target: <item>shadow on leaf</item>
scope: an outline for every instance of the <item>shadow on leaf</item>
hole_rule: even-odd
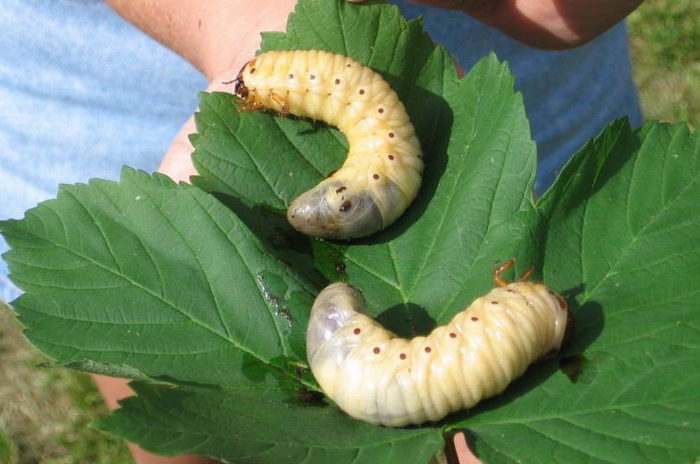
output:
[[[389,242],[398,238],[420,218],[428,207],[437,189],[440,179],[445,171],[448,159],[447,151],[451,135],[451,130],[453,123],[453,112],[444,98],[423,88],[414,85],[410,90],[413,99],[420,101],[423,113],[421,118],[426,120],[421,127],[412,114],[411,117],[421,144],[425,166],[422,182],[417,197],[404,213],[395,222],[385,229],[369,237],[344,242],[340,241],[334,242],[343,247],[358,245],[380,244]],[[439,131],[440,137],[434,137]]]
[[[284,214],[258,205],[250,205],[242,200],[225,194],[214,194],[217,198],[236,214],[255,235],[268,246],[267,250],[308,280],[319,287],[324,286],[327,282],[319,273],[314,265],[312,255],[312,239],[299,233],[288,223]]]
[[[412,338],[416,336],[427,336],[435,327],[436,323],[425,308],[413,303],[406,303],[393,306],[380,313],[377,317],[377,321],[389,330],[403,338]]]
[[[575,296],[583,292],[585,288],[585,284],[581,284],[576,287],[564,291],[562,294],[567,302],[573,321],[573,333],[571,338],[562,349],[561,354],[564,358],[578,355],[584,352],[600,335],[604,326],[604,314],[602,306],[597,301],[588,301],[581,305],[576,301]]]

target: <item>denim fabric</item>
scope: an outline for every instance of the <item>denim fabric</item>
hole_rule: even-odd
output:
[[[123,164],[154,172],[174,135],[196,106],[196,92],[206,85],[204,77],[183,60],[121,19],[101,2],[86,0],[4,0],[0,13],[0,133],[0,219],[21,218],[25,210],[56,195],[58,184],[84,182],[93,177],[116,179]],[[516,88],[522,92],[539,151],[538,192],[545,188],[571,154],[612,119],[627,114],[636,126],[642,121],[631,76],[624,24],[618,26],[590,44],[569,52],[541,52],[526,47],[460,13],[430,9],[397,0],[407,17],[425,15],[425,26],[436,42],[445,43],[466,70],[491,50],[509,63],[516,77]],[[8,280],[6,264],[0,259],[0,299],[9,301],[20,293]],[[0,254],[8,248],[0,238]]]
[[[444,43],[467,72],[481,58],[493,50],[501,60],[507,61],[516,79],[516,89],[522,92],[527,114],[538,149],[538,170],[535,189],[540,196],[553,181],[557,173],[573,153],[585,144],[587,140],[596,135],[612,120],[624,116],[629,117],[633,127],[641,126],[642,118],[636,89],[632,77],[625,23],[621,23],[587,45],[569,51],[553,52],[534,50],[460,13],[440,11],[402,1],[396,1],[406,17],[424,16],[425,27],[435,42]]]
[[[196,92],[206,85],[204,77],[176,54],[161,46],[118,16],[102,2],[81,0],[4,0],[0,9],[0,151],[0,219],[22,217],[25,210],[44,200],[55,197],[59,184],[82,182],[94,177],[117,179],[123,164],[154,172],[173,137],[197,105]],[[19,294],[9,282],[5,262],[0,259],[0,298],[8,302]],[[2,241],[0,253],[8,248]]]

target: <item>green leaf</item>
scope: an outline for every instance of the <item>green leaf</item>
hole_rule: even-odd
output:
[[[255,236],[227,209],[213,197],[191,186],[177,185],[163,175],[152,176],[125,167],[119,183],[94,179],[89,185],[62,186],[57,198],[28,211],[23,221],[4,221],[0,227],[12,250],[5,255],[15,281],[27,292],[13,303],[30,341],[52,360],[95,373],[113,373],[136,378],[170,378],[181,381],[220,385],[261,382],[265,375],[260,362],[290,371],[287,362],[304,363],[304,334],[308,312],[316,290],[269,254]]]
[[[341,165],[347,153],[347,141],[337,129],[323,127],[320,123],[282,118],[259,112],[238,113],[229,93],[201,94],[200,110],[196,115],[197,135],[193,140],[195,148],[193,159],[200,177],[192,179],[195,184],[207,190],[234,196],[274,210],[284,210],[298,194],[308,189]],[[395,6],[374,2],[360,6],[338,1],[306,0],[297,3],[296,10],[288,19],[287,34],[265,34],[261,51],[316,48],[349,56],[381,73],[399,95],[407,108],[424,148],[447,143],[437,132],[437,125],[449,125],[449,110],[441,97],[445,86],[456,83],[456,71],[452,60],[443,48],[434,46],[422,29],[421,21],[405,21]]]
[[[536,158],[521,97],[513,91],[513,77],[493,55],[485,58],[463,80],[458,80],[451,57],[422,32],[420,21],[403,21],[396,7],[376,2],[355,6],[344,1],[300,0],[288,23],[288,33],[265,34],[263,49],[319,48],[349,55],[383,74],[406,105],[425,151],[426,173],[419,197],[403,217],[380,235],[348,243],[309,240],[291,232],[280,214],[293,198],[340,165],[348,150],[343,135],[333,128],[263,113],[237,113],[228,93],[202,94],[194,160],[201,176],[193,180],[200,189],[126,169],[119,183],[100,181],[62,188],[58,198],[29,211],[25,220],[0,223],[12,250],[6,256],[14,279],[27,293],[14,303],[31,340],[59,365],[169,384],[171,388],[135,383],[139,395],[99,425],[160,454],[199,453],[242,462],[424,462],[441,447],[443,429],[467,429],[482,462],[691,462],[700,456],[700,373],[697,368],[699,332],[700,215],[696,214],[700,138],[683,127],[651,124],[636,132],[618,120],[576,154],[541,201],[534,206],[531,193]],[[495,262],[518,257],[517,275],[533,264],[549,286],[566,294],[576,321],[575,336],[559,358],[538,363],[498,397],[425,428],[388,429],[355,422],[332,406],[306,404],[297,379],[314,389],[305,369],[303,334],[312,297],[323,283],[313,264],[330,280],[345,279],[358,286],[381,321],[403,335],[424,332],[448,319],[490,288]]]
[[[520,94],[514,94],[512,74],[493,56],[487,57],[460,82],[452,59],[442,47],[436,47],[422,30],[420,21],[404,21],[395,6],[378,3],[358,7],[345,2],[301,1],[289,19],[286,34],[265,35],[262,50],[318,48],[348,55],[384,74],[405,104],[422,144],[427,169],[418,199],[398,222],[386,231],[366,241],[356,241],[348,245],[314,241],[316,266],[331,280],[346,279],[361,288],[373,314],[384,312],[382,321],[403,336],[425,332],[436,323],[442,324],[492,286],[491,275],[496,261],[519,257],[519,273],[541,260],[537,244],[539,221],[531,200],[536,155]],[[237,113],[228,94],[204,94],[201,99],[194,159],[201,176],[195,184],[208,190],[234,196],[260,208],[284,209],[296,195],[312,186],[341,164],[348,147],[335,129],[314,128],[312,123],[260,113]],[[341,277],[335,271],[345,268]]]
[[[697,200],[700,196],[700,137],[681,125],[670,126],[651,123],[633,133],[625,121],[617,121],[586,146],[568,164],[555,184],[538,205],[549,223],[543,273],[548,284],[568,291],[576,320],[575,333],[562,364],[564,372],[556,372],[557,363],[551,360],[541,368],[547,374],[525,377],[510,387],[507,394],[485,405],[481,411],[456,426],[470,429],[479,456],[487,462],[638,462],[681,463],[696,461],[700,455],[697,439],[700,434],[700,308],[697,302],[700,287],[693,277],[700,269],[700,217],[697,213]]]
[[[286,463],[324,463],[427,462],[443,444],[440,430],[432,428],[393,429],[376,427],[352,419],[332,406],[322,403],[310,405],[300,402],[298,391],[277,388],[220,392],[197,389],[182,391],[160,388],[138,383],[131,383],[139,397],[122,401],[122,409],[96,424],[100,428],[121,434],[124,438],[134,441],[159,454],[174,455],[186,452],[209,456],[237,463],[281,462]]]
[[[514,94],[512,77],[505,66],[491,56],[482,61],[445,96],[454,121],[446,121],[437,128],[437,133],[448,143],[446,153],[437,151],[434,144],[426,159],[437,164],[427,168],[421,196],[394,229],[361,245],[330,244],[317,246],[330,248],[345,265],[347,279],[362,289],[371,311],[378,312],[390,307],[398,309],[395,316],[388,314],[382,319],[402,334],[411,334],[404,329],[410,327],[420,334],[434,324],[417,324],[414,315],[416,307],[422,308],[436,324],[443,324],[477,297],[492,288],[492,272],[497,262],[517,257],[521,271],[537,262],[538,218],[531,200],[535,155],[520,95]],[[332,261],[323,258],[334,253],[319,250],[319,264],[330,279],[329,265]]]

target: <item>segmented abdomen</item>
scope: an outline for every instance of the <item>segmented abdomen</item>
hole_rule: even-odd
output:
[[[343,166],[313,189],[296,198],[288,210],[288,218],[296,228],[311,235],[329,238],[352,238],[368,235],[384,228],[396,220],[414,199],[420,186],[423,167],[420,145],[405,109],[395,93],[378,73],[345,56],[314,50],[264,52],[245,66],[238,80],[244,84],[247,103],[257,104],[281,113],[321,120],[338,127],[346,136],[349,144],[349,153]]]
[[[437,420],[452,412],[473,406],[483,399],[500,393],[514,379],[521,375],[532,362],[560,348],[567,323],[568,310],[562,298],[541,284],[517,283],[494,289],[454,317],[447,325],[436,328],[429,336],[403,340],[382,327],[366,314],[360,293],[345,283],[335,283],[323,290],[314,302],[307,334],[307,354],[311,368],[323,391],[351,416],[375,424],[399,426]]]

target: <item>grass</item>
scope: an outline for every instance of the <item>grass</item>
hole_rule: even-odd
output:
[[[629,17],[628,24],[633,64],[643,110],[646,119],[654,119],[666,122],[687,121],[691,127],[700,127],[700,3],[695,0],[655,0],[646,2]]]
[[[21,329],[8,307],[0,302],[0,452],[0,464],[83,464],[88,463],[111,464],[130,464],[132,460],[123,442],[89,427],[91,422],[107,414],[107,410],[88,376],[84,374],[37,366],[46,360],[27,343],[21,333]],[[3,458],[3,449],[9,457],[14,455],[18,458]]]
[[[0,464],[77,464],[81,463],[126,464],[132,462],[123,443],[89,427],[89,423],[106,414],[106,410],[89,378],[83,374],[36,367],[42,358],[22,337],[20,328],[9,311],[0,306],[0,410]],[[688,121],[692,127],[700,127],[700,3],[695,0],[656,0],[647,2],[629,17],[630,42],[635,73],[645,117],[662,121]]]

